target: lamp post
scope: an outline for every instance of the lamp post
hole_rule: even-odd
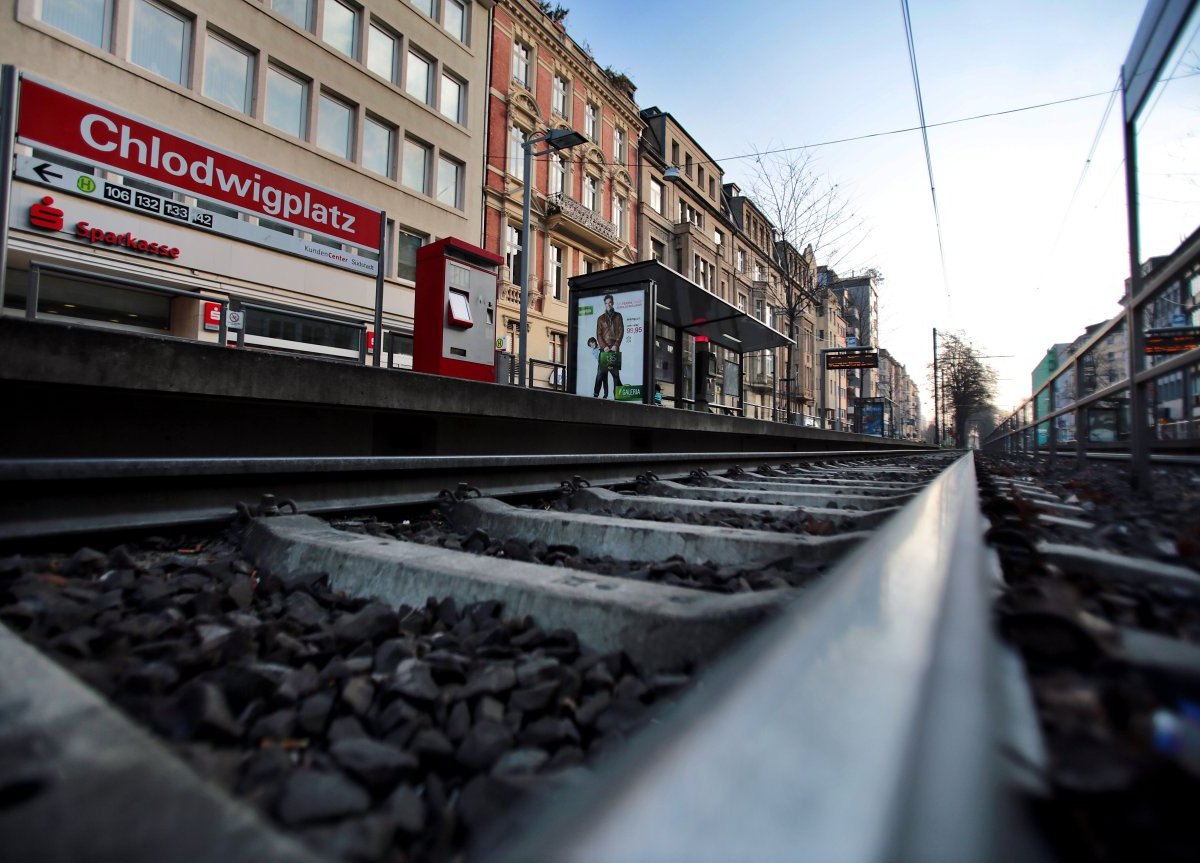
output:
[[[540,134],[531,136],[522,144],[523,154],[523,177],[524,181],[518,281],[520,288],[519,355],[519,386],[527,386],[527,342],[529,246],[531,213],[532,173],[532,160],[534,156],[540,156],[579,145],[588,140],[580,133],[571,129],[549,129]],[[545,144],[547,149],[534,153],[535,147],[539,144]]]

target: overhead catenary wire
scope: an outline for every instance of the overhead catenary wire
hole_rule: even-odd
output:
[[[945,293],[949,300],[950,294],[949,280],[946,262],[945,249],[933,171],[931,155],[924,110],[911,19],[907,0],[901,0],[901,4],[912,75],[929,181]]]

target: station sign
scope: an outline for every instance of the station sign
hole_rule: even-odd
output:
[[[826,370],[878,368],[878,352],[870,347],[838,349],[824,351],[825,363]]]
[[[1145,354],[1150,355],[1157,355],[1181,353],[1193,350],[1200,347],[1200,327],[1165,327],[1149,329],[1145,334]]]
[[[158,219],[317,261],[365,275],[377,275],[378,264],[375,259],[349,253],[343,250],[195,206],[189,205],[157,194],[107,180],[48,160],[18,154],[15,161],[15,178]]]
[[[381,219],[380,211],[300,181],[101,104],[86,100],[27,77],[22,78],[16,132],[20,141],[34,147],[48,148],[105,168],[275,220],[369,251],[378,251]]]

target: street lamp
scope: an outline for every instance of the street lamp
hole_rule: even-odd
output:
[[[571,129],[550,129],[529,138],[522,144],[523,154],[524,182],[518,282],[520,289],[519,356],[519,386],[526,387],[528,294],[528,270],[532,183],[532,160],[534,156],[541,156],[585,143],[587,139],[580,133]],[[537,144],[545,144],[547,149],[534,153]]]

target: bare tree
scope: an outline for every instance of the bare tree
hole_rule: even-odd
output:
[[[996,371],[982,362],[980,350],[962,333],[939,334],[939,350],[934,363],[930,367],[930,380],[941,394],[941,412],[947,417],[953,429],[955,444],[960,447],[966,446],[968,428],[972,421],[983,422],[984,417],[995,411],[991,404],[996,388]],[[941,417],[935,417],[935,422],[941,424]]]
[[[787,423],[792,421],[793,403],[793,383],[797,372],[794,351],[798,324],[807,310],[822,304],[826,289],[816,280],[816,260],[820,257],[828,268],[835,269],[865,238],[864,223],[834,185],[815,170],[811,153],[801,150],[775,153],[757,152],[752,164],[748,189],[751,198],[775,228],[774,259],[779,271],[782,290],[780,309],[785,320],[786,334],[792,341],[785,349],[785,394]]]

